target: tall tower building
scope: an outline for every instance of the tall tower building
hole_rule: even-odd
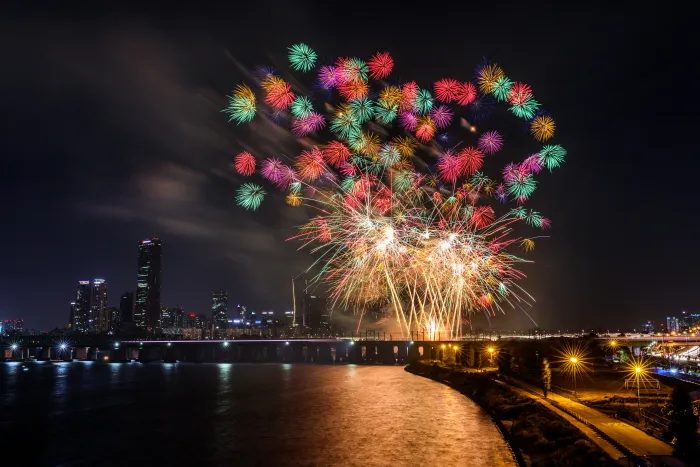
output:
[[[161,251],[162,243],[160,239],[154,238],[140,241],[138,244],[138,256],[137,287],[135,300],[134,321],[138,326],[153,329],[157,327],[159,322],[161,310],[160,300],[161,292]]]
[[[220,329],[226,329],[228,326],[228,311],[227,307],[228,303],[228,296],[226,291],[221,290],[212,293],[212,318],[216,326]]]
[[[121,296],[120,301],[120,310],[121,322],[126,323],[132,323],[134,320],[134,308],[135,304],[134,297],[134,292],[127,291]]]
[[[91,292],[90,281],[79,281],[78,284],[75,303],[73,311],[73,324],[72,328],[77,332],[84,333],[88,333],[90,329],[89,326],[89,321],[91,312],[90,308],[91,300]]]
[[[108,297],[108,283],[103,279],[94,279],[91,290],[89,328],[91,332],[107,332],[111,326],[110,319],[106,316],[108,307],[107,303]]]

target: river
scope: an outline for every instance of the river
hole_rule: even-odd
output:
[[[32,363],[25,369],[17,363],[0,364],[0,433],[2,437],[2,465],[98,466],[335,466],[516,466],[508,448],[492,421],[469,399],[444,385],[407,373],[400,367],[379,366],[279,364],[111,364],[77,362],[52,364]]]

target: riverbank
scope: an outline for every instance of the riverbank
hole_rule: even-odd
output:
[[[406,371],[446,384],[466,395],[490,415],[511,447],[520,465],[528,467],[581,466],[615,466],[619,464],[589,440],[584,434],[561,417],[534,401],[521,395],[493,378],[493,373],[471,371],[443,366],[438,362],[430,361],[420,361],[407,365]]]

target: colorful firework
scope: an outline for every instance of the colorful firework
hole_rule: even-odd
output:
[[[495,111],[499,101],[515,116],[528,120],[535,141],[546,141],[554,136],[554,120],[540,111],[529,85],[511,81],[497,64],[485,63],[477,69],[475,84],[446,77],[432,84],[432,92],[413,81],[393,85],[384,81],[394,70],[394,61],[388,53],[379,51],[366,62],[358,58],[343,58],[317,68],[314,85],[330,91],[322,102],[317,95],[296,95],[284,74],[265,67],[256,74],[269,117],[298,137],[302,148],[288,165],[273,154],[260,163],[259,177],[285,193],[285,202],[294,208],[302,205],[316,211],[295,237],[318,258],[311,268],[319,271],[316,280],[327,283],[334,305],[360,311],[380,307],[396,318],[404,331],[426,331],[431,339],[436,334],[458,337],[472,313],[494,314],[507,306],[533,299],[516,284],[524,276],[516,267],[524,261],[510,250],[532,251],[534,239],[514,236],[514,226],[518,221],[531,228],[548,229],[552,222],[525,205],[537,187],[535,176],[562,164],[567,151],[555,144],[529,150],[519,162],[508,163],[494,178],[484,173],[493,163],[484,164],[485,156],[500,153],[505,138],[495,128],[482,132],[477,126]],[[243,84],[232,93],[226,111],[230,121],[248,122],[256,115],[256,95]],[[316,67],[317,54],[303,43],[288,49],[291,69],[306,72]],[[246,209],[256,210],[266,195],[261,185],[246,182],[236,191],[236,202]],[[235,172],[248,177],[256,173],[256,159],[245,151],[234,158]],[[308,83],[294,81],[296,91]]]

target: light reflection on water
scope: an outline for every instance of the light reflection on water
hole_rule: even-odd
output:
[[[496,427],[468,398],[445,386],[407,373],[398,367],[366,366],[327,366],[276,364],[84,364],[79,362],[54,365],[32,365],[28,371],[21,371],[17,365],[0,364],[0,412],[4,416],[0,434],[9,446],[32,437],[34,448],[27,454],[35,464],[56,465],[238,465],[311,466],[321,465],[368,466],[457,465],[516,466]],[[80,450],[73,442],[80,432]]]

